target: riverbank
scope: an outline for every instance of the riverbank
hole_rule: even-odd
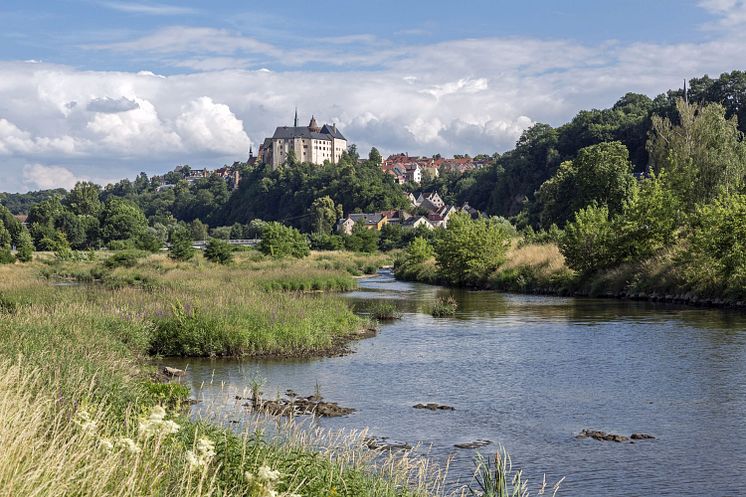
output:
[[[740,295],[730,296],[716,286],[708,288],[701,288],[688,282],[684,275],[686,268],[679,264],[673,252],[666,252],[638,263],[628,263],[592,274],[585,275],[569,269],[558,247],[555,243],[535,244],[520,244],[516,239],[506,254],[505,262],[492,272],[483,274],[472,288],[506,292],[542,295],[607,298],[680,304],[685,305],[715,307],[746,308],[746,300]],[[439,272],[435,257],[411,263],[400,257],[394,267],[395,276],[404,281],[414,281],[445,286],[456,286]]]
[[[344,302],[327,291],[347,289],[345,272],[325,267],[338,264],[359,270],[366,258],[317,253],[302,261],[276,261],[248,252],[237,256],[234,266],[211,265],[200,258],[190,263],[175,263],[164,256],[122,257],[115,263],[105,263],[110,254],[95,253],[81,261],[59,261],[43,255],[31,264],[0,267],[0,418],[0,488],[12,495],[140,496],[149,495],[194,496],[221,495],[228,496],[283,495],[324,496],[383,496],[432,495],[419,462],[402,460],[377,469],[370,463],[379,454],[369,451],[355,435],[334,439],[335,446],[326,449],[329,457],[320,455],[324,440],[313,440],[291,427],[274,426],[275,437],[263,436],[266,426],[240,432],[188,418],[183,407],[188,403],[189,389],[177,383],[162,383],[152,360],[154,356],[173,355],[203,356],[318,355],[338,346],[340,340],[355,338],[368,323],[354,314]],[[283,274],[297,282],[306,277],[312,290],[326,289],[327,293],[276,290],[262,282],[282,280]],[[420,471],[422,479],[410,477]]]

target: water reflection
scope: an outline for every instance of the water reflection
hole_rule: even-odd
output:
[[[454,456],[451,475],[455,483],[471,475],[473,451],[456,449],[453,444],[484,438],[505,444],[529,475],[567,476],[562,495],[674,495],[678,496],[739,495],[746,486],[746,422],[746,317],[738,312],[608,300],[557,298],[452,290],[431,286],[396,282],[388,275],[363,281],[359,290],[346,296],[362,311],[376,300],[388,299],[404,313],[403,319],[382,327],[377,337],[356,343],[356,354],[334,358],[286,361],[174,361],[174,365],[189,368],[188,382],[206,401],[194,410],[238,422],[248,416],[235,396],[247,396],[253,378],[266,378],[265,394],[271,397],[289,388],[309,396],[319,384],[324,397],[358,410],[349,417],[319,421],[325,428],[370,428],[372,434],[430,447],[437,461]],[[586,427],[626,434],[641,430],[658,436],[656,441],[631,445],[575,440],[574,435]],[[435,299],[453,294],[460,306],[455,319],[435,319],[428,314]],[[411,407],[418,402],[438,402],[456,407],[452,412],[419,411]]]

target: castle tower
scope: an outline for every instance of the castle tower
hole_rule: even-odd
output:
[[[311,120],[308,126],[309,131],[314,132],[320,132],[321,128],[318,126],[314,116],[312,116]]]

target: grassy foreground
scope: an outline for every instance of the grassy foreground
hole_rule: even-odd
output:
[[[162,256],[147,256],[106,264],[101,255],[94,254],[91,260],[72,262],[45,261],[0,267],[0,427],[0,494],[18,496],[292,496],[373,496],[434,495],[438,490],[428,486],[432,476],[424,463],[406,458],[380,460],[380,455],[364,448],[361,433],[333,438],[331,434],[310,435],[289,425],[268,427],[277,421],[258,421],[243,434],[185,418],[182,406],[189,393],[185,386],[156,382],[155,368],[150,366],[152,354],[293,354],[322,353],[342,339],[352,337],[366,324],[334,296],[281,292],[265,281],[312,279],[311,288],[344,289],[354,284],[342,272],[323,267],[327,264],[351,264],[335,254],[293,262],[266,260],[250,254],[241,255],[232,267],[222,267],[201,261],[177,264]]]

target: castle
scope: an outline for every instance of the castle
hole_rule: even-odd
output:
[[[305,162],[320,165],[327,161],[334,163],[338,162],[343,152],[347,151],[347,140],[337,128],[335,124],[319,127],[314,117],[312,117],[308,126],[298,126],[298,115],[296,110],[294,122],[294,126],[290,127],[285,126],[276,128],[273,137],[265,139],[258,151],[258,157],[264,163],[276,168],[286,163],[292,151],[297,162]]]

